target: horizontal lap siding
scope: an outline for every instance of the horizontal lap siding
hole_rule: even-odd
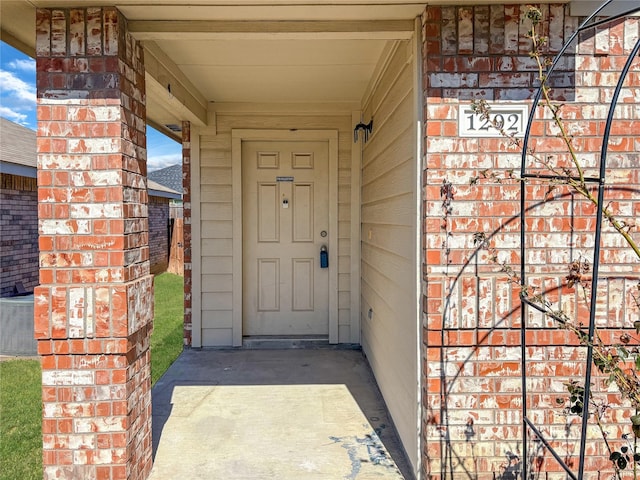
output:
[[[232,256],[234,247],[241,248],[233,239],[232,194],[232,139],[231,134],[233,129],[322,129],[339,130],[338,151],[338,303],[339,343],[350,343],[350,235],[351,227],[350,202],[352,129],[350,116],[272,115],[221,114],[217,113],[217,135],[203,134],[200,140],[200,170],[199,175],[201,200],[202,304],[202,338],[203,346],[231,345],[232,337],[233,269]]]
[[[210,136],[202,136],[200,142],[200,169],[198,177],[200,182],[201,220],[201,241],[202,335],[202,346],[231,345],[232,311],[232,264],[233,224],[231,215],[232,201],[231,134],[224,135]]]
[[[416,235],[415,218],[415,151],[413,67],[407,44],[403,42],[393,55],[379,82],[366,103],[364,121],[374,118],[373,132],[363,150],[362,189],[362,261],[362,332],[363,346],[399,433],[404,447],[415,467],[417,446],[416,427],[418,415],[417,398],[415,250]],[[367,316],[370,308],[373,312],[372,319]]]

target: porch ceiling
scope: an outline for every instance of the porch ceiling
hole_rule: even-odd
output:
[[[60,0],[1,0],[0,5],[2,39],[33,56],[35,44],[35,7],[66,7],[94,5],[115,5],[129,21],[129,28],[133,35],[144,43],[147,75],[147,118],[152,125],[177,138],[177,134],[162,126],[189,120],[200,125],[207,124],[209,102],[305,103],[360,102],[388,41],[410,38],[413,31],[413,20],[424,8],[425,1],[389,0],[341,0],[319,1],[297,0],[191,0],[187,2],[172,0],[69,1]]]

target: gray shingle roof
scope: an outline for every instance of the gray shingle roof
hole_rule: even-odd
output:
[[[153,171],[148,173],[148,178],[177,192],[183,193],[183,179],[182,166],[181,164],[177,164],[158,170]]]

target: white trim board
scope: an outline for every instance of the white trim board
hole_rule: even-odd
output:
[[[233,288],[232,338],[233,346],[242,346],[243,311],[242,307],[243,273],[243,238],[242,173],[242,141],[329,141],[329,243],[329,264],[336,266],[329,269],[329,343],[334,344],[338,343],[338,271],[337,267],[338,221],[338,130],[282,130],[232,129],[232,188],[233,240],[234,246],[232,256]]]
[[[362,141],[352,144],[351,156],[351,223],[350,266],[351,266],[350,287],[351,302],[350,307],[350,331],[351,343],[356,344],[361,344],[361,223],[361,189]],[[352,111],[352,123],[354,126],[361,122],[362,111]]]
[[[423,425],[422,418],[422,368],[424,355],[422,329],[422,294],[423,290],[422,267],[422,204],[423,141],[422,134],[423,130],[422,117],[424,110],[423,78],[422,59],[422,28],[421,17],[417,17],[415,21],[415,33],[412,41],[413,55],[414,82],[413,89],[415,105],[414,118],[415,129],[416,161],[414,173],[415,237],[414,249],[415,253],[414,273],[416,285],[415,296],[416,336],[416,356],[417,368],[416,391],[416,417],[417,447],[416,452],[408,452],[416,455],[415,473],[417,480],[421,479],[422,473],[422,429]]]
[[[202,284],[201,217],[200,167],[200,133],[199,129],[194,129],[191,124],[190,157],[191,173],[190,177],[191,195],[191,221],[192,287],[191,291],[192,311],[192,348],[202,348]]]

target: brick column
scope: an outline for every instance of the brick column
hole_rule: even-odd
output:
[[[149,341],[153,316],[153,280],[149,272],[148,226],[146,176],[145,95],[143,53],[139,44],[128,34],[124,17],[115,8],[37,9],[38,173],[40,253],[40,285],[35,292],[35,333],[42,362],[44,479],[145,479],[152,465],[150,367]]]
[[[191,236],[192,232],[191,227],[191,163],[190,122],[182,121],[182,148],[183,170],[183,216],[184,220],[183,233],[184,279],[184,346],[192,346],[192,241]]]

